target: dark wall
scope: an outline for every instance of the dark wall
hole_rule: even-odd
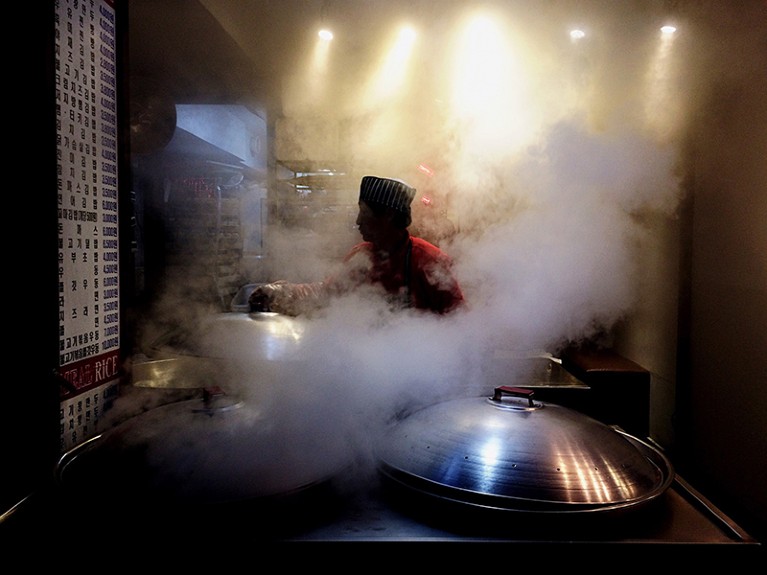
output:
[[[767,533],[767,368],[763,357],[767,349],[767,161],[767,29],[767,4],[744,2],[733,8],[730,19],[705,22],[705,35],[709,40],[702,53],[701,66],[711,78],[690,132],[687,166],[690,195],[687,205],[680,336],[677,428],[683,447],[680,451],[682,472],[764,541]]]

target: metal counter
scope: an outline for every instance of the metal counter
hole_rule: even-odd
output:
[[[501,521],[469,523],[464,515],[449,518],[442,514],[408,505],[406,501],[397,502],[379,494],[360,494],[344,505],[338,515],[330,522],[281,540],[288,542],[416,542],[446,541],[481,542],[567,544],[580,543],[584,544],[625,543],[650,545],[663,544],[759,546],[758,542],[678,475],[669,490],[648,509],[584,522],[579,518],[550,517],[543,521],[515,513],[504,515]]]
[[[341,495],[332,487],[329,493],[315,492],[306,501],[294,500],[288,505],[264,509],[243,504],[213,513],[171,516],[109,513],[107,505],[101,515],[79,505],[63,504],[56,495],[40,493],[0,524],[5,558],[10,561],[16,552],[26,565],[46,564],[51,554],[64,554],[71,563],[119,560],[120,565],[167,561],[176,566],[238,566],[247,560],[277,559],[283,565],[326,564],[332,567],[358,560],[354,557],[371,557],[376,566],[402,566],[402,562],[420,559],[447,564],[471,557],[473,562],[495,565],[523,563],[530,559],[547,568],[568,567],[586,560],[590,572],[615,572],[615,565],[639,567],[671,558],[696,563],[710,559],[725,560],[736,566],[763,563],[765,553],[762,544],[757,541],[677,475],[671,487],[647,509],[590,523],[553,518],[542,523],[514,515],[495,522],[475,521],[463,516],[445,517],[383,494],[377,489]],[[619,552],[619,563],[606,562],[615,552]]]

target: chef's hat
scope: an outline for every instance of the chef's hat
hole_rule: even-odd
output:
[[[377,177],[375,176],[364,176],[361,181],[359,200],[377,203],[389,207],[406,214],[410,214],[410,205],[414,198],[416,190],[401,180]]]

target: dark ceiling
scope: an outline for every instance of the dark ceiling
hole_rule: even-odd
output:
[[[556,26],[560,28],[580,22],[597,22],[612,35],[607,41],[630,51],[631,31],[666,15],[695,18],[712,26],[728,26],[735,22],[754,25],[748,17],[752,3],[730,3],[714,0],[491,0],[473,3],[462,0],[130,0],[127,4],[129,19],[129,75],[160,87],[178,103],[242,103],[268,107],[279,105],[282,80],[296,69],[300,58],[307,53],[321,24],[335,30],[334,49],[338,67],[344,80],[354,82],[355,71],[366,59],[372,46],[388,27],[381,24],[406,19],[417,26],[440,34],[450,26],[455,16],[470,6],[500,6],[529,28]],[[447,47],[432,35],[428,47],[435,52]]]
[[[131,0],[128,5],[129,17],[129,38],[128,63],[131,85],[139,84],[151,90],[158,90],[167,95],[176,103],[224,103],[254,98],[261,101],[267,97],[271,88],[260,75],[249,58],[205,7],[195,0]]]
[[[402,19],[436,28],[443,26],[455,9],[467,6],[463,0],[131,0],[127,3],[129,15],[129,61],[130,75],[161,86],[177,103],[224,103],[257,101],[259,106],[279,105],[281,81],[296,68],[298,60],[308,53],[320,25],[327,25],[337,33],[334,41],[335,59],[341,62],[337,67],[347,78],[366,59],[370,46],[388,29],[380,23]],[[490,4],[510,4],[510,0],[488,0]],[[549,0],[558,5],[562,0]]]

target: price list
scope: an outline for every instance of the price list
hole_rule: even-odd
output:
[[[63,448],[76,444],[94,432],[104,404],[114,389],[119,374],[120,322],[118,194],[118,145],[116,37],[114,2],[107,0],[56,0],[55,75],[57,153],[59,374],[63,380],[60,420]]]

